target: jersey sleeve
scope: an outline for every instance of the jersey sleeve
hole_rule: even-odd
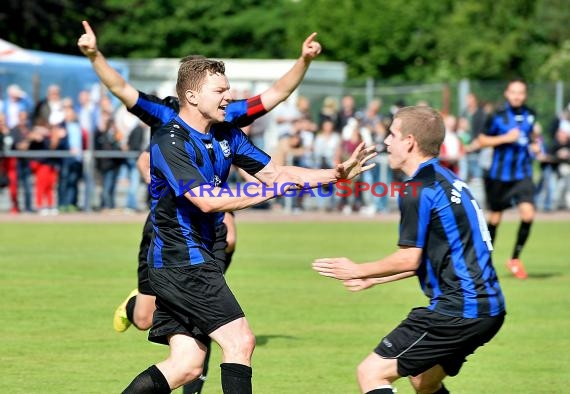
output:
[[[173,97],[168,97],[164,99],[161,99],[156,96],[147,94],[139,91],[139,96],[136,104],[128,110],[146,124],[152,128],[157,128],[164,125],[177,116],[179,108],[179,104],[177,99]]]
[[[233,164],[243,169],[251,175],[253,175],[265,167],[271,159],[265,152],[256,147],[240,129],[234,128],[232,131],[233,152],[234,152],[232,163]]]
[[[250,125],[253,121],[267,113],[261,101],[261,95],[256,96],[243,100],[237,100],[230,103],[227,107],[225,120],[230,123],[238,127],[244,127]]]
[[[400,209],[401,213],[399,238],[398,245],[403,246],[409,246],[423,248],[425,243],[431,216],[432,204],[433,198],[431,189],[423,188],[419,190],[417,194],[408,186],[400,200]]]
[[[494,136],[498,135],[499,131],[499,128],[497,124],[498,115],[496,113],[491,116],[490,116],[486,119],[484,127],[482,133],[489,136]]]
[[[184,139],[177,136],[167,136],[160,139],[155,143],[151,143],[151,187],[152,191],[156,192],[166,188],[166,183],[176,196],[180,196],[192,189],[206,183],[205,179],[199,170],[194,159],[189,155]]]

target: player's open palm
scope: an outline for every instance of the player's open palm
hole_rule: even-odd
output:
[[[350,158],[336,166],[336,173],[335,175],[337,180],[342,179],[347,179],[349,180],[354,178],[360,174],[374,167],[377,163],[373,163],[366,165],[366,162],[375,157],[377,153],[374,146],[365,148],[365,143],[361,142],[357,147],[352,154]]]
[[[354,279],[344,280],[343,283],[346,289],[350,291],[355,292],[367,289],[375,285],[372,279],[364,278],[366,279]]]
[[[352,279],[358,276],[356,270],[357,272],[358,265],[353,262],[349,259],[344,257],[338,258],[326,258],[316,259],[311,267],[321,275],[341,280],[347,280]]]

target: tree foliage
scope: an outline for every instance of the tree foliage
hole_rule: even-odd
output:
[[[4,0],[0,16],[1,37],[27,48],[78,54],[75,43],[81,32],[81,19],[88,19],[98,35],[101,47],[108,56],[137,58],[178,57],[196,53],[211,57],[238,58],[289,58],[298,56],[300,42],[312,31],[317,31],[324,48],[321,59],[347,62],[351,79],[373,78],[400,81],[450,81],[465,78],[488,79],[504,79],[516,75],[531,79],[547,79],[568,78],[570,66],[570,31],[567,27],[570,13],[566,0],[444,0],[434,1],[412,0],[273,0],[164,0],[160,1],[142,0]]]

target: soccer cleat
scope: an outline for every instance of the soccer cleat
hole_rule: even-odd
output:
[[[516,278],[521,279],[526,279],[528,276],[521,260],[519,259],[511,259],[507,261],[507,267],[509,270]]]
[[[120,305],[116,309],[114,313],[113,322],[113,326],[114,330],[120,333],[126,331],[130,327],[132,323],[128,320],[126,310],[126,306],[129,300],[134,296],[138,295],[138,289],[134,289]]]

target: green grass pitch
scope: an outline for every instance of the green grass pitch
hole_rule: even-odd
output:
[[[115,308],[136,284],[136,256],[142,224],[93,224],[5,223],[0,225],[0,288],[2,293],[0,336],[0,393],[118,393],[141,371],[166,356],[167,347],[149,344],[144,333],[131,328],[121,335],[112,330],[112,315]],[[354,369],[387,332],[403,319],[411,307],[428,303],[414,278],[374,288],[360,293],[348,293],[339,282],[318,275],[309,268],[312,260],[319,257],[346,256],[360,262],[381,257],[395,249],[397,224],[384,222],[336,223],[241,223],[238,218],[238,247],[227,278],[244,309],[257,338],[257,345],[253,360],[254,392],[262,394],[333,393],[358,393]],[[513,246],[517,223],[506,222],[499,229],[494,259],[506,296],[508,313],[505,325],[493,341],[470,357],[457,378],[448,378],[445,383],[453,393],[561,393],[570,391],[570,334],[570,265],[569,248],[570,224],[566,222],[536,222],[522,257],[530,276],[527,281],[512,279],[503,265]],[[220,393],[219,372],[220,352],[215,348],[205,394]],[[396,383],[399,393],[413,393],[406,379]]]

